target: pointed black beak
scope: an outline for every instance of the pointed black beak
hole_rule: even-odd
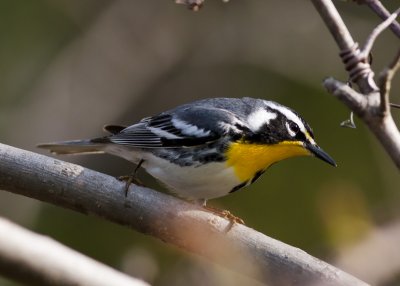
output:
[[[335,167],[337,166],[336,163],[330,155],[329,155],[324,151],[317,145],[309,144],[311,143],[306,143],[305,146],[305,148],[309,150],[314,156],[322,160]]]

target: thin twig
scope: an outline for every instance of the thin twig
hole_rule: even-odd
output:
[[[385,20],[391,15],[389,11],[382,5],[381,1],[377,0],[364,0],[362,1],[357,1],[364,3],[369,6],[369,8],[375,12],[382,20]],[[394,33],[398,37],[400,38],[400,24],[396,21],[395,21],[391,23],[390,28]]]
[[[400,12],[400,8],[398,8],[394,13],[389,16],[386,20],[381,23],[371,32],[366,41],[361,51],[362,51],[364,57],[368,57],[377,38],[386,28],[390,26],[390,25],[398,16]]]
[[[391,87],[391,83],[394,76],[400,67],[400,50],[399,48],[396,55],[389,65],[380,73],[379,79],[378,81],[380,90],[381,100],[381,107],[384,112],[386,112],[389,108],[389,96]],[[396,105],[392,103],[392,106],[396,107]]]
[[[355,44],[355,42],[352,37],[343,20],[337,10],[333,4],[331,0],[312,0],[313,3],[335,40],[341,50],[348,50],[352,48]]]
[[[341,52],[342,59],[346,66],[346,69],[350,72],[351,78],[359,87],[363,94],[369,94],[377,91],[378,89],[373,79],[373,73],[368,62],[361,52],[340,15],[331,0],[312,0],[312,2],[334,38]]]
[[[193,11],[199,11],[202,7],[204,3],[205,0],[175,0],[175,3],[178,4],[182,4],[187,6],[188,8],[189,9]]]
[[[191,204],[171,196],[136,185],[131,186],[127,198],[124,193],[125,184],[112,177],[72,164],[41,155],[0,144],[0,189],[7,190],[81,212],[98,216],[132,228],[215,261],[240,273],[249,275],[270,285],[335,285],[368,285],[336,268],[298,249],[266,236],[243,225],[234,224],[228,232],[230,221],[206,211],[202,207]]]
[[[198,11],[203,7],[205,0],[175,0],[176,5],[177,4],[181,4],[186,5],[186,7],[190,10],[197,12]],[[222,0],[222,2],[229,2],[229,0]]]
[[[112,285],[131,286],[145,286],[149,284],[131,277],[96,261],[77,252],[47,237],[33,233],[5,219],[0,218],[0,273],[5,276],[17,281],[32,285],[51,286],[55,285],[74,286],[108,286]]]

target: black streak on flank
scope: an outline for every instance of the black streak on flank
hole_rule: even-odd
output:
[[[252,177],[251,184],[255,182],[265,171],[266,170],[260,170],[258,171],[257,171],[253,178]]]
[[[239,190],[247,185],[247,181],[244,182],[234,187],[229,193],[233,193]]]

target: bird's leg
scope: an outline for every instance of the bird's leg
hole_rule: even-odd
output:
[[[242,224],[245,225],[244,220],[234,215],[230,212],[227,210],[223,210],[216,208],[210,207],[206,205],[207,200],[206,199],[202,199],[196,201],[197,204],[201,204],[203,208],[223,218],[225,218],[229,220],[231,224],[228,230],[230,230],[234,223]]]
[[[125,195],[125,197],[127,197],[130,184],[134,183],[135,184],[140,186],[144,186],[144,184],[136,177],[137,172],[145,160],[141,159],[135,168],[131,175],[123,176],[118,177],[118,180],[122,181],[126,181],[125,190],[124,189]]]

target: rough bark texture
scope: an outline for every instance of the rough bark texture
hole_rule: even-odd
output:
[[[303,251],[266,236],[243,225],[234,224],[231,228],[231,222],[201,208],[168,195],[135,185],[131,185],[127,198],[124,193],[125,184],[112,177],[87,169],[80,166],[5,145],[0,145],[0,188],[6,190],[87,214],[95,215],[120,224],[125,225],[192,252],[201,255],[243,274],[249,275],[272,285],[352,285],[367,285],[367,284],[320,260],[309,255]]]

